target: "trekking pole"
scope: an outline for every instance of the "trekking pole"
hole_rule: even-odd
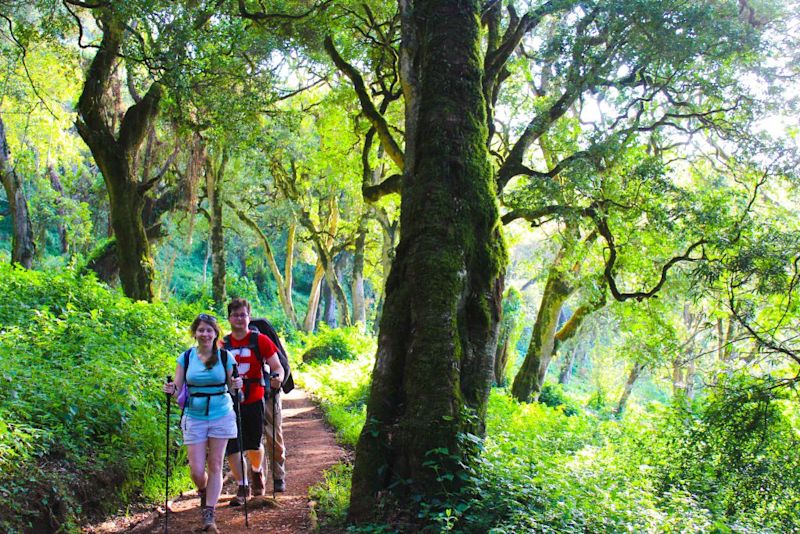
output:
[[[240,456],[240,463],[242,478],[246,483],[247,481],[245,471],[245,465],[243,453],[243,441],[242,432],[241,413],[240,409],[241,407],[239,395],[240,390],[236,389],[234,397],[235,408],[237,417],[237,439]],[[247,491],[244,491],[244,502],[245,522],[246,528],[249,528],[249,524],[247,502]],[[239,375],[238,368],[236,364],[233,365],[232,377],[236,379]],[[246,484],[244,488],[248,488]]]
[[[275,447],[276,425],[276,415],[277,395],[280,389],[272,389],[270,385],[270,392],[272,396],[272,405],[273,409],[272,414],[272,449],[270,471],[274,479],[275,471],[274,467],[276,462],[275,457]],[[270,372],[270,379],[279,376],[279,373],[275,372]],[[276,494],[274,481],[273,479],[273,500],[276,501]]]
[[[169,433],[170,425],[171,395],[166,393],[166,445],[165,468],[165,521],[164,530],[165,534],[168,534],[168,529],[169,509],[168,505],[169,485],[169,458],[170,440]],[[172,382],[172,377],[168,375],[166,378],[167,383]]]

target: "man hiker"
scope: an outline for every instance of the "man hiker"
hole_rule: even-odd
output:
[[[258,332],[249,330],[250,314],[250,305],[246,299],[236,298],[230,301],[227,308],[231,333],[223,338],[224,346],[235,357],[239,372],[243,379],[243,398],[240,403],[242,444],[249,464],[249,476],[245,476],[241,469],[238,443],[236,439],[229,440],[226,451],[230,468],[238,484],[237,494],[230,502],[231,506],[240,506],[250,494],[251,488],[248,484],[248,478],[252,483],[252,495],[265,495],[264,448],[262,443],[265,421],[265,407],[272,412],[272,401],[265,399],[270,389],[275,390],[280,387],[284,375],[275,344],[265,335]],[[279,478],[273,476],[276,492],[279,485],[285,487],[282,469]]]

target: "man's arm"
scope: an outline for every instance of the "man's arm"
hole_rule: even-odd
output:
[[[284,371],[279,359],[276,351],[270,357],[265,360],[265,363],[269,366],[271,373],[278,373],[278,376],[271,379],[270,381],[270,385],[272,389],[276,389],[280,387],[283,381],[284,377]]]

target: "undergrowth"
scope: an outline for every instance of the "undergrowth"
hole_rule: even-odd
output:
[[[106,513],[136,499],[163,500],[165,444],[165,403],[158,384],[174,370],[174,357],[188,340],[184,329],[194,312],[179,305],[133,302],[89,277],[82,277],[68,271],[57,274],[21,270],[0,265],[0,387],[0,497],[0,532],[76,531],[86,516]],[[173,422],[173,465],[180,463],[177,418]],[[187,482],[186,471],[175,469],[171,486],[178,489]]]

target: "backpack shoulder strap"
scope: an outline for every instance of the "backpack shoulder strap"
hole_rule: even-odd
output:
[[[222,340],[223,342],[223,348],[226,350],[230,350],[232,346],[230,333],[227,335],[223,336]]]
[[[188,368],[189,364],[191,351],[192,350],[191,348],[186,350],[183,354],[184,379],[185,383],[187,380]]]
[[[250,331],[250,338],[249,345],[253,347],[257,358],[263,363],[264,359],[261,353],[259,343],[259,331]]]

